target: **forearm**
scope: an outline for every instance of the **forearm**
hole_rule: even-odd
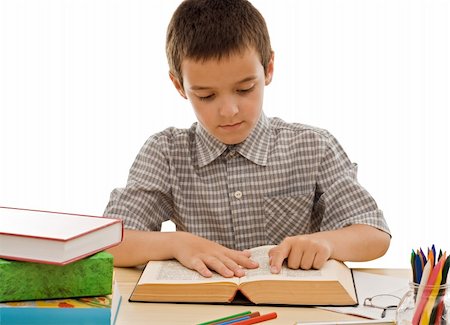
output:
[[[312,234],[315,238],[325,240],[329,242],[331,247],[331,254],[330,258],[342,261],[351,261],[356,262],[372,260],[384,255],[389,247],[390,242],[390,238],[389,234],[370,226],[361,224],[356,224],[344,228],[332,231],[325,231]]]
[[[146,263],[150,260],[165,260],[173,258],[173,243],[175,242],[176,232],[159,232],[141,231],[125,229],[122,243],[107,250],[114,256],[114,266],[127,267],[141,265]]]

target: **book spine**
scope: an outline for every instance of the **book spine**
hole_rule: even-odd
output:
[[[112,291],[113,267],[113,256],[106,252],[101,252],[83,259],[63,266],[37,263],[5,260],[0,259],[0,302],[7,301],[34,300],[75,297],[109,295]]]

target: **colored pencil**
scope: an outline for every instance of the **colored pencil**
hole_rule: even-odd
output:
[[[424,290],[420,300],[419,304],[418,304],[413,317],[412,324],[415,325],[419,324],[423,310],[427,302],[429,296],[432,290],[432,286],[434,285],[439,272],[439,267],[434,267],[431,273],[430,274],[427,284],[427,286]]]
[[[243,312],[227,316],[213,320],[205,322],[198,324],[199,325],[211,325],[214,323],[215,323],[229,319],[245,315],[251,314],[251,311],[247,311]]]
[[[435,324],[431,322],[430,321],[433,307],[436,301],[439,297],[438,296],[439,288],[441,283],[442,277],[442,272],[443,260],[441,260],[436,264],[435,269],[437,269],[437,275],[436,280],[432,283],[431,284],[432,288],[427,297],[426,300],[425,306],[424,306],[420,320],[420,324]]]
[[[276,312],[273,312],[266,314],[246,320],[245,320],[232,324],[235,325],[249,325],[258,323],[273,319],[277,318],[277,316]]]
[[[417,280],[415,264],[415,253],[413,248],[412,250],[410,260],[412,270],[413,274],[413,282],[418,282],[415,280]]]
[[[416,255],[415,254],[415,259],[416,277],[415,282],[418,283],[420,283],[422,277],[422,273],[423,271],[421,267],[420,253],[418,251]]]
[[[424,268],[421,281],[420,282],[418,289],[418,291],[415,298],[416,300],[416,308],[419,303],[421,299],[424,289],[428,280],[429,276],[431,272],[431,263],[432,262],[428,261]]]
[[[258,312],[253,312],[253,313],[242,316],[239,316],[227,319],[227,320],[215,323],[210,324],[212,325],[223,325],[234,324],[237,322],[260,316],[260,313]]]

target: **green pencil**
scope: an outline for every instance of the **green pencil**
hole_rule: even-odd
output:
[[[240,316],[244,316],[252,313],[250,312],[252,311],[245,311],[240,313],[228,316],[213,320],[205,322],[196,325],[206,325],[221,321],[228,320],[228,319]]]

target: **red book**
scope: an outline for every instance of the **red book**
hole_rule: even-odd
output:
[[[122,221],[118,219],[46,211],[0,207],[0,258],[60,265],[64,265],[83,258],[116,245],[122,241],[123,235],[123,228]]]

